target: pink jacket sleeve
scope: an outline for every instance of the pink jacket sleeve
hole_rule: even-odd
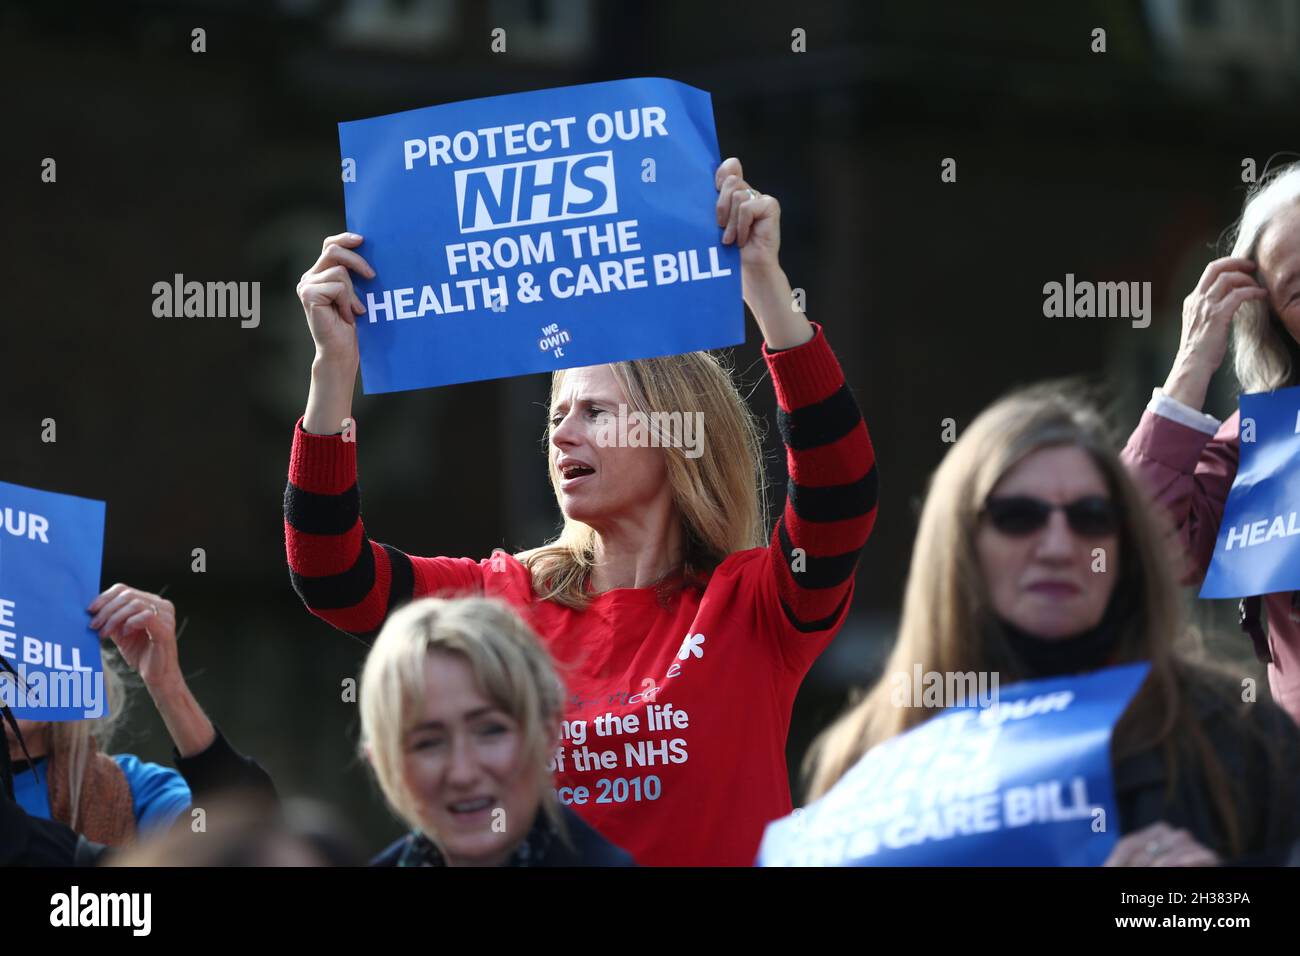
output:
[[[1235,478],[1239,459],[1238,434],[1238,413],[1234,413],[1213,436],[1146,410],[1120,456],[1138,482],[1166,509],[1179,535],[1189,562],[1183,576],[1183,584],[1195,584],[1203,578],[1212,556],[1228,493]]]

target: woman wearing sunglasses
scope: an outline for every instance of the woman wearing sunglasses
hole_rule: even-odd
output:
[[[1072,674],[1139,660],[1151,661],[1150,674],[1115,729],[1111,748],[1121,839],[1109,858],[1109,865],[1203,865],[1232,860],[1280,863],[1300,834],[1297,782],[1300,778],[1300,733],[1281,710],[1266,701],[1242,706],[1235,681],[1194,662],[1184,648],[1176,583],[1169,569],[1160,527],[1108,442],[1099,417],[1076,397],[1043,387],[1011,395],[980,414],[941,462],[923,510],[910,569],[899,636],[885,671],[997,672],[1002,686],[1018,680]],[[886,678],[821,738],[810,759],[810,798],[819,797],[872,747],[923,722],[935,711],[898,706]]]
[[[1228,494],[1237,473],[1239,458],[1239,412],[1223,423],[1202,411],[1211,378],[1223,362],[1232,333],[1235,371],[1243,392],[1267,392],[1300,384],[1300,163],[1294,163],[1265,178],[1245,203],[1231,255],[1211,262],[1183,306],[1183,328],[1177,356],[1163,388],[1157,389],[1122,455],[1127,466],[1171,513],[1191,562],[1184,583],[1195,583],[1203,577],[1213,554]],[[1242,601],[1242,625],[1254,642],[1257,658],[1267,663],[1272,698],[1300,723],[1300,590],[1252,597]],[[1261,608],[1267,612],[1267,635],[1261,620]]]

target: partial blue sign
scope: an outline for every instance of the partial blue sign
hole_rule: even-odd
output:
[[[675,81],[645,78],[552,89],[454,103],[339,124],[347,229],[365,238],[358,250],[377,271],[374,281],[354,275],[355,288],[367,311],[356,320],[365,393],[389,392],[729,346],[745,340],[739,257],[735,244],[723,247],[715,216],[715,172],[720,160],[709,94]]]
[[[104,716],[108,711],[104,690],[99,637],[89,626],[88,606],[99,593],[105,516],[105,503],[0,482],[0,655],[9,668],[0,665],[0,702],[12,708],[15,717],[36,720],[74,720]]]
[[[764,866],[1089,866],[1102,864],[1116,844],[1120,825],[1111,776],[1110,745],[1113,727],[1148,673],[1150,664],[1142,662],[1083,675],[1025,682],[1002,689],[989,707],[950,708],[910,731],[874,747],[824,797],[767,827],[757,863]]]
[[[1300,590],[1300,386],[1264,393],[1245,394],[1240,397],[1239,466],[1225,506],[1212,558],[1200,594],[1201,598],[1233,598]]]

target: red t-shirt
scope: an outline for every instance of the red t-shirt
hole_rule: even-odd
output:
[[[778,397],[778,418],[790,475],[786,505],[768,546],[734,553],[713,570],[704,589],[615,589],[595,596],[582,612],[535,598],[527,569],[512,556],[497,551],[488,559],[415,557],[369,539],[360,520],[354,443],[296,430],[285,507],[286,544],[293,584],[314,614],[355,635],[374,635],[393,606],[422,595],[483,594],[500,597],[521,611],[551,652],[569,692],[562,737],[554,758],[558,796],[604,836],[645,865],[751,865],[767,822],[792,811],[785,750],[792,705],[802,677],[842,624],[850,602],[857,557],[874,523],[876,495],[875,457],[864,423],[819,326],[811,342],[765,356]]]
[[[500,551],[487,560],[413,558],[420,593],[471,592],[500,597],[519,609],[543,638],[568,688],[565,725],[555,764],[557,794],[607,839],[629,851],[639,864],[751,865],[766,823],[792,811],[785,751],[793,700],[804,675],[843,621],[847,600],[833,626],[809,635],[797,632],[780,609],[768,547],[733,553],[714,571],[705,590],[681,589],[662,607],[655,588],[617,589],[597,595],[583,612],[534,598],[528,569]]]

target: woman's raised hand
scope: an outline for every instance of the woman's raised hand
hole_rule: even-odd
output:
[[[743,274],[779,269],[780,231],[779,227],[780,209],[777,199],[753,189],[745,179],[740,160],[732,157],[723,161],[715,173],[715,187],[720,191],[715,208],[718,226],[725,228],[722,239],[723,244],[735,243],[740,247]]]
[[[790,349],[811,339],[814,333],[803,312],[801,300],[797,309],[789,282],[779,264],[780,232],[780,206],[775,198],[753,189],[745,179],[739,159],[732,157],[723,161],[715,172],[715,186],[719,193],[715,208],[717,223],[723,230],[722,243],[734,243],[739,247],[742,271],[742,293],[756,320],[768,346],[773,349]]]
[[[190,757],[207,750],[215,740],[216,732],[186,683],[179,662],[175,606],[159,595],[118,583],[98,595],[86,610],[92,615],[90,626],[101,638],[113,640],[126,664],[140,676],[181,757]]]
[[[321,435],[337,434],[345,430],[351,415],[351,402],[360,358],[354,321],[366,311],[353,287],[352,272],[370,279],[376,275],[375,271],[355,249],[364,241],[362,236],[351,232],[325,238],[319,259],[301,278],[297,289],[316,348],[303,427],[309,433]]]
[[[1209,262],[1197,286],[1183,301],[1182,330],[1178,353],[1164,389],[1166,395],[1198,410],[1203,406],[1209,382],[1224,360],[1233,317],[1243,302],[1266,299],[1269,292],[1254,279],[1256,264],[1251,259],[1226,257]]]
[[[182,680],[179,668],[174,604],[158,595],[117,583],[97,596],[87,609],[93,615],[89,625],[100,637],[114,642],[128,666],[138,673],[148,687],[157,688]]]
[[[297,289],[316,348],[318,359],[355,364],[358,358],[355,319],[366,311],[353,287],[351,271],[370,279],[375,276],[374,270],[355,249],[364,239],[353,232],[325,237],[320,257],[301,277]]]

